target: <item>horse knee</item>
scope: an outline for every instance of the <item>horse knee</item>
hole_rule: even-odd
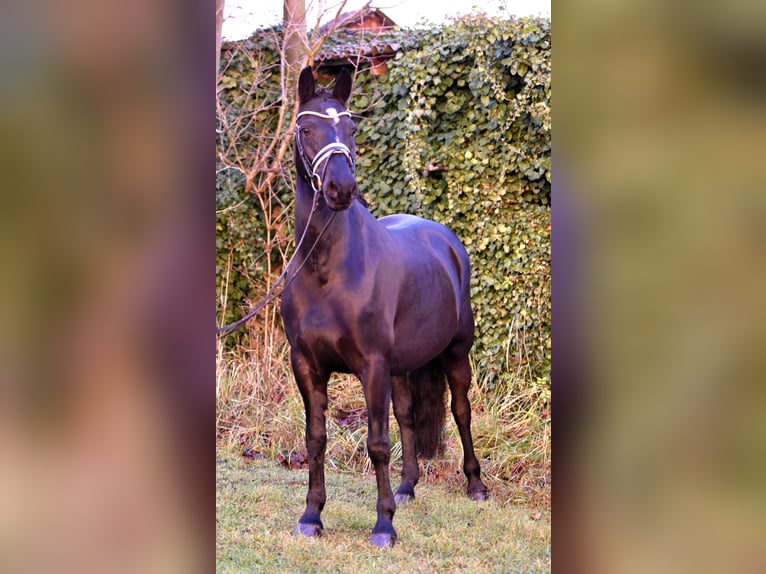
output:
[[[324,453],[327,442],[327,437],[326,432],[315,436],[308,437],[306,441],[307,452],[309,459],[314,459],[320,457]]]
[[[369,457],[373,464],[388,464],[390,459],[390,445],[388,439],[376,439],[368,438],[367,447]]]

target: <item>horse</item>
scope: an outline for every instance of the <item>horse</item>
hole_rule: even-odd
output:
[[[369,542],[376,547],[392,547],[398,537],[392,522],[397,504],[413,499],[419,475],[417,456],[431,458],[441,449],[447,383],[451,393],[451,408],[462,442],[468,497],[478,501],[487,497],[471,435],[471,409],[468,397],[471,373],[468,355],[474,340],[474,321],[470,299],[470,263],[465,249],[455,234],[439,223],[402,213],[376,219],[363,204],[355,174],[355,123],[347,107],[352,87],[351,75],[345,69],[337,76],[333,90],[317,86],[310,65],[300,72],[297,93],[299,101],[294,140],[296,177],[295,206],[296,265],[290,272],[282,294],[281,314],[290,349],[291,367],[305,407],[305,436],[309,474],[306,507],[293,534],[312,537],[321,535],[324,529],[320,516],[326,501],[324,469],[328,380],[333,372],[354,374],[361,382],[368,415],[367,452],[375,471],[377,486],[377,519]],[[400,484],[394,496],[389,479],[389,410],[392,402],[402,441],[403,464]]]

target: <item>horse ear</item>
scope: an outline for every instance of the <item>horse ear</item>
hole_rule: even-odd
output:
[[[298,95],[300,104],[303,105],[313,97],[315,89],[315,83],[312,68],[308,65],[300,73],[298,85]]]
[[[338,74],[333,92],[334,97],[346,106],[351,93],[352,83],[352,79],[350,74],[346,68],[342,68],[339,74]]]

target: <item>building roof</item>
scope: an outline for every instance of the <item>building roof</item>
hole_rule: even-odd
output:
[[[389,30],[397,27],[397,24],[394,22],[379,9],[372,7],[370,1],[358,10],[351,12],[346,12],[341,14],[335,19],[328,21],[319,27],[320,33],[327,34],[335,24],[337,29],[356,29],[370,31],[376,31]]]
[[[385,69],[385,61],[392,58],[401,47],[400,43],[391,41],[390,35],[384,34],[398,26],[378,8],[374,9],[369,2],[359,10],[340,14],[336,19],[328,21],[319,28],[320,32],[329,35],[316,59],[315,66],[325,68],[334,68],[340,66],[358,66],[363,62],[368,61],[374,74],[383,73]]]

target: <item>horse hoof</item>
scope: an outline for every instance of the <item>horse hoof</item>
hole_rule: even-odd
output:
[[[299,522],[293,534],[295,536],[316,537],[321,536],[322,532],[322,527],[317,524],[301,523]]]
[[[469,492],[468,495],[469,499],[473,500],[474,501],[483,501],[487,499],[488,495],[486,491],[484,490],[479,490],[481,491]]]
[[[414,495],[412,495],[404,493],[397,493],[395,496],[395,501],[397,505],[404,504],[414,500],[415,499]]]
[[[396,538],[396,536],[389,533],[376,533],[371,536],[370,543],[375,546],[381,548],[390,548],[394,546]]]

